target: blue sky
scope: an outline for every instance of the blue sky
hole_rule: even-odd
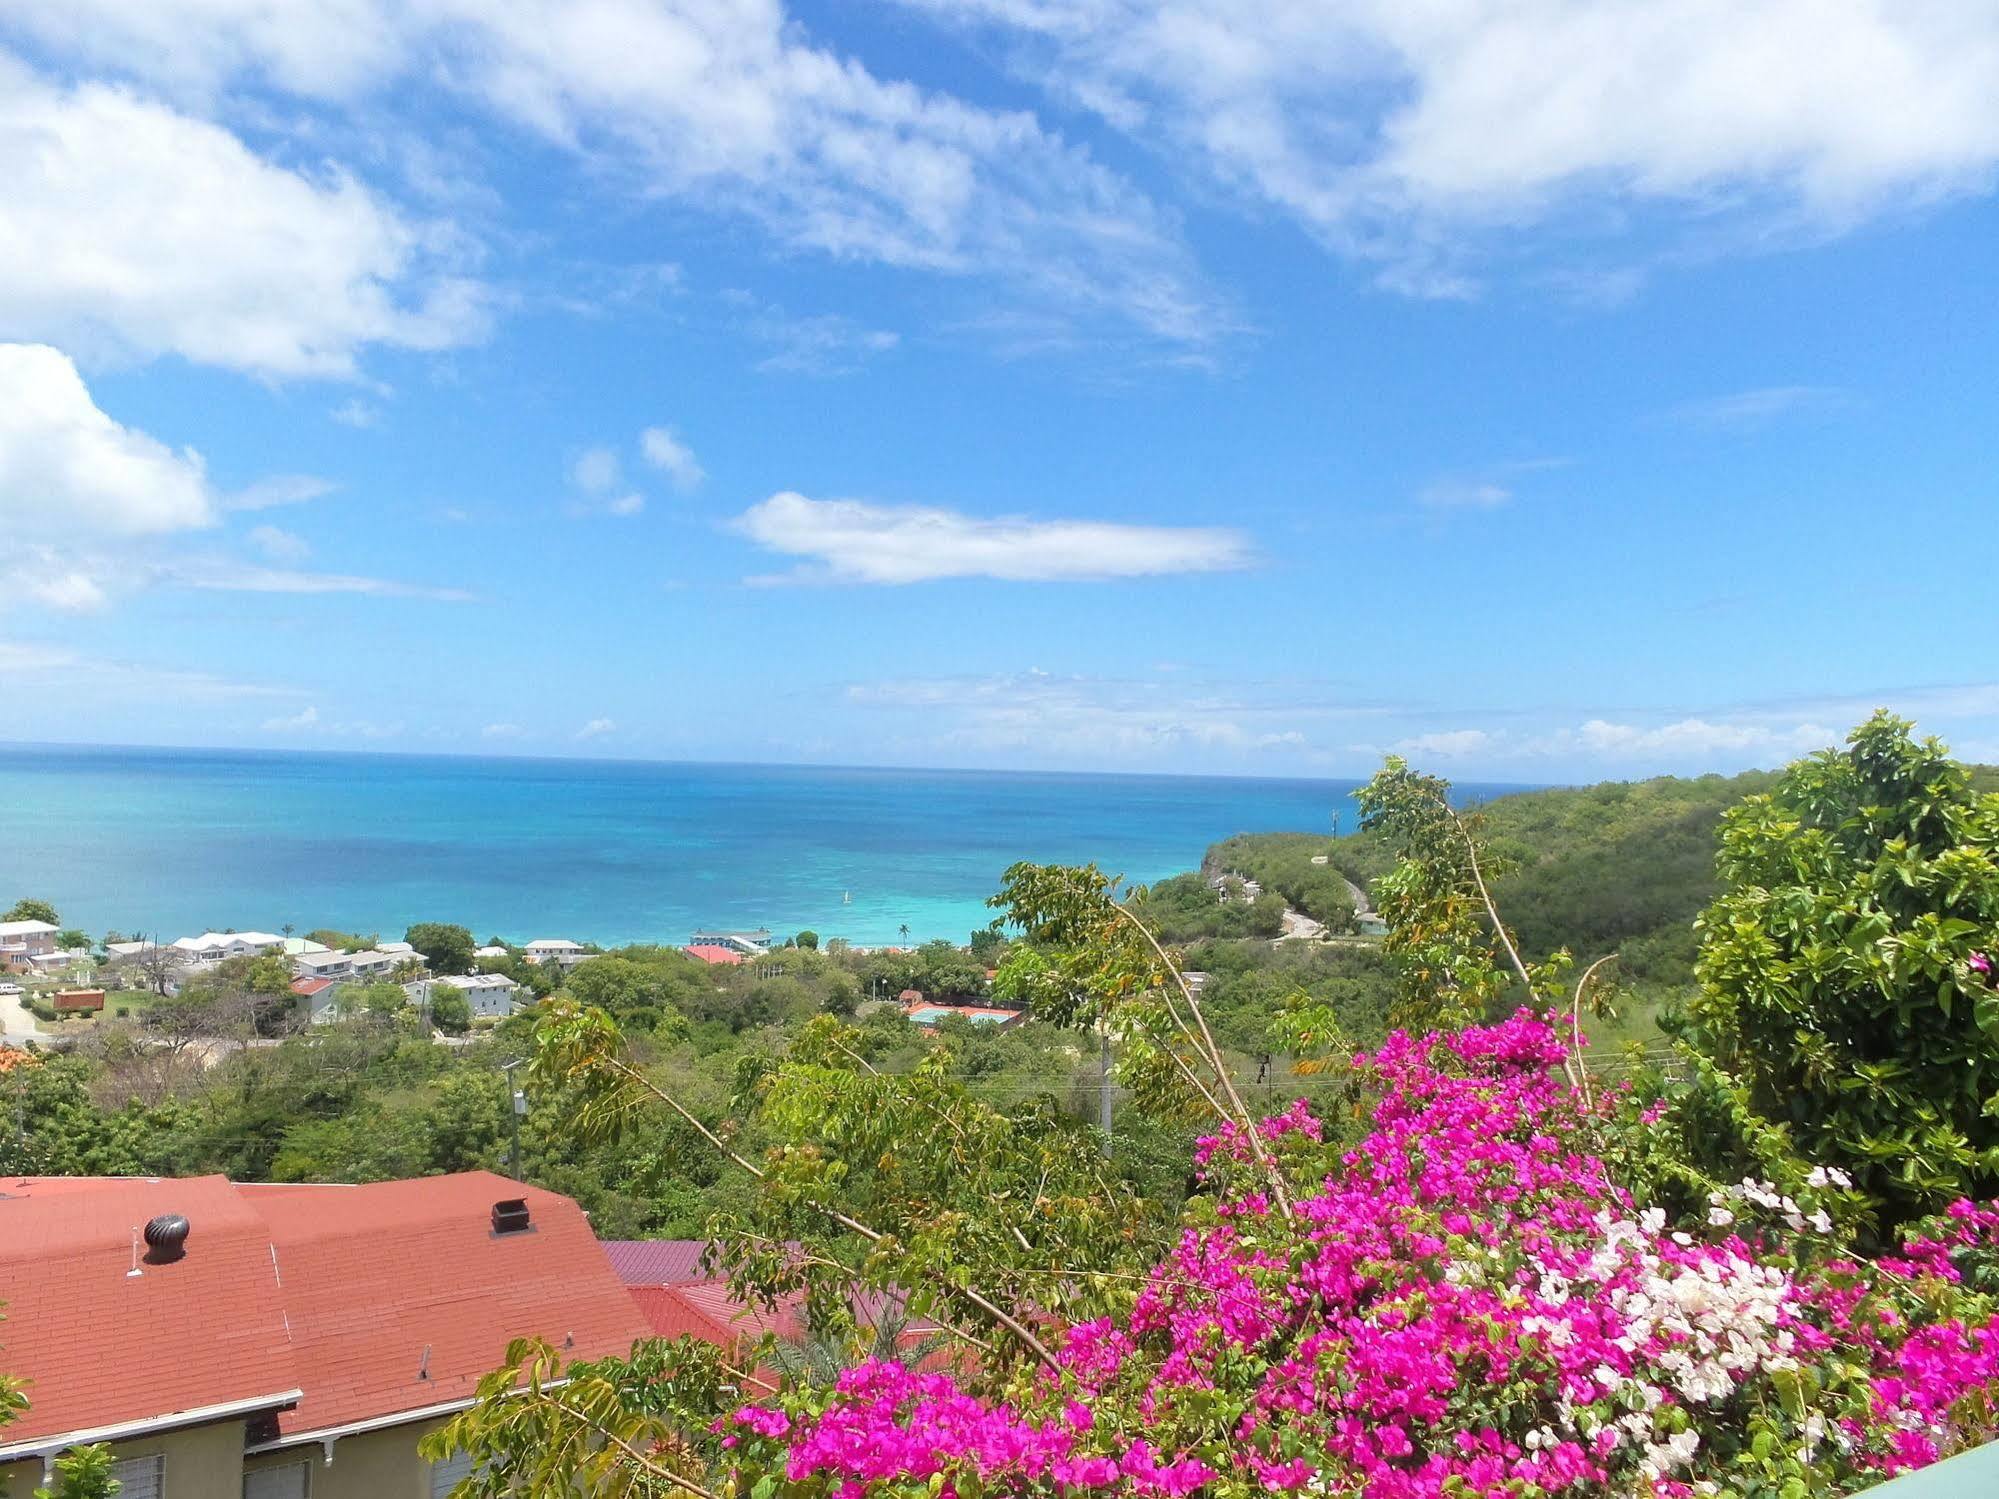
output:
[[[1891,705],[1970,755],[1999,760],[1999,667],[1988,573],[1999,501],[1998,19],[1987,4],[1662,0],[1231,5],[1223,0],[501,0],[16,0],[0,24],[0,616],[0,739],[1318,775],[1363,773],[1390,748],[1459,778],[1546,781],[1774,764]]]

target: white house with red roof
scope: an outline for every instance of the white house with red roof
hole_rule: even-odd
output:
[[[416,1440],[473,1401],[478,1378],[501,1364],[511,1339],[537,1334],[579,1359],[621,1354],[650,1329],[572,1200],[485,1172],[359,1186],[234,1184],[223,1178],[0,1178],[0,1370],[27,1380],[28,1410],[0,1430],[0,1493],[27,1494],[65,1449],[88,1442],[111,1442],[125,1499],[422,1499],[446,1493],[465,1469],[422,1461]]]

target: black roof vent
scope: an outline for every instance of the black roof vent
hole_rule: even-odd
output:
[[[143,1233],[148,1249],[145,1259],[150,1264],[163,1264],[175,1262],[184,1257],[186,1241],[192,1228],[186,1216],[171,1213],[156,1216],[146,1224]]]
[[[497,1201],[491,1211],[492,1232],[496,1236],[506,1235],[528,1231],[532,1227],[530,1213],[525,1199],[516,1198]]]

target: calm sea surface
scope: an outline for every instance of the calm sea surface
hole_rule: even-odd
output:
[[[1240,831],[1330,830],[1336,809],[1352,829],[1351,782],[166,750],[0,747],[0,910],[21,894],[51,899],[69,925],[175,935],[213,929],[333,928],[397,936],[414,920],[450,920],[519,942],[548,935],[609,944],[645,940],[681,943],[700,926],[815,931],[864,943],[964,935],[992,917],[983,903],[1011,861],[1086,862],[1145,881],[1195,867],[1208,843]],[[1475,799],[1506,788],[1465,786],[1459,792]]]

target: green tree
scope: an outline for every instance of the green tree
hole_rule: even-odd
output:
[[[60,920],[56,908],[45,900],[24,898],[17,901],[0,920],[15,921],[38,921],[58,926]]]
[[[1989,1196],[1999,1185],[1999,998],[1990,969],[1999,952],[1999,795],[1975,791],[1970,775],[1935,739],[1917,740],[1904,720],[1879,712],[1849,735],[1847,750],[1821,752],[1792,766],[1768,793],[1751,797],[1724,817],[1720,862],[1724,891],[1700,918],[1699,991],[1690,1008],[1688,1035],[1715,1063],[1743,1078],[1756,1109],[1787,1126],[1806,1157],[1845,1166],[1896,1222],[1955,1196]]]
[[[799,932],[794,939],[794,945],[800,949],[817,950],[820,944],[819,934],[815,931],[808,929]]]
[[[406,931],[404,940],[424,956],[434,974],[457,975],[471,973],[474,963],[475,942],[469,929],[461,925],[437,922],[425,922],[412,925]]]
[[[68,928],[57,932],[56,943],[59,948],[72,951],[89,949],[93,944],[88,932],[75,928]]]
[[[470,1004],[466,997],[447,986],[434,991],[429,1002],[430,1016],[437,1028],[449,1035],[464,1035],[470,1030],[472,1018]]]

